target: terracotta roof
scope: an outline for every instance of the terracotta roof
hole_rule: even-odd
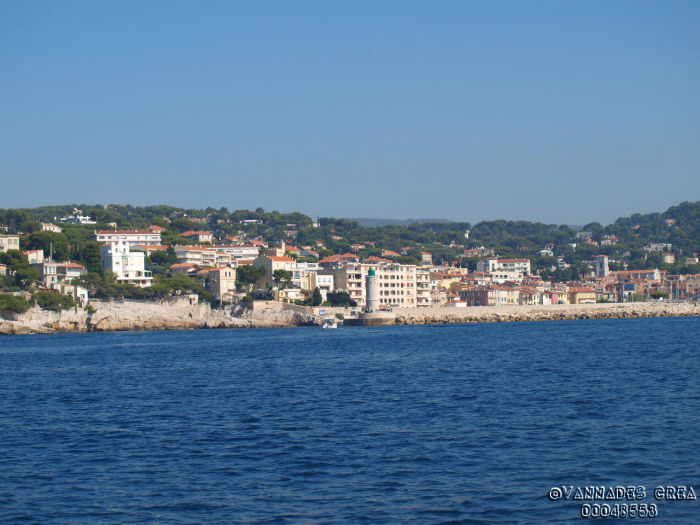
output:
[[[170,268],[178,268],[191,267],[195,267],[198,265],[194,263],[176,263],[172,265],[171,264]]]
[[[272,260],[278,262],[294,262],[294,260],[290,258],[286,257],[275,256],[269,255],[271,256],[267,256]]]
[[[157,251],[164,251],[168,249],[170,247],[167,245],[151,245],[139,244],[134,247],[135,249],[136,247]]]
[[[381,262],[393,264],[395,262],[388,259],[381,258],[379,257],[374,256],[366,258],[362,261],[366,263],[377,262]]]
[[[181,236],[195,236],[195,235],[199,236],[203,235],[210,236],[212,235],[212,233],[207,231],[196,231],[191,230],[178,234]]]

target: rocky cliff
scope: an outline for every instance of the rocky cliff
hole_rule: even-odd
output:
[[[315,325],[321,325],[321,318],[291,310],[267,309],[260,311],[252,311],[241,308],[230,308],[213,309],[207,304],[191,304],[184,299],[158,302],[123,301],[91,301],[91,305],[96,311],[90,315],[84,308],[58,312],[50,312],[35,307],[23,314],[13,314],[6,319],[0,320],[0,334],[58,333],[65,332],[152,330],[257,327],[281,327]]]

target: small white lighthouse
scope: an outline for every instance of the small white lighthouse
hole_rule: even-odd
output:
[[[379,310],[379,288],[378,277],[376,274],[375,269],[371,267],[366,278],[366,312],[371,313]]]

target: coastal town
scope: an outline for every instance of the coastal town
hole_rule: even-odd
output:
[[[117,221],[99,221],[75,207],[69,214],[29,225],[36,231],[11,233],[22,223],[0,226],[0,275],[5,293],[31,302],[37,296],[42,304],[88,308],[92,298],[116,297],[151,300],[170,295],[195,294],[214,305],[247,304],[256,299],[301,305],[367,308],[366,278],[371,269],[377,274],[378,310],[551,305],[572,305],[653,301],[698,302],[700,288],[697,253],[682,253],[670,242],[650,242],[642,246],[643,262],[650,262],[647,267],[628,268],[623,258],[614,257],[619,236],[586,230],[572,231],[564,246],[551,242],[530,249],[538,252],[534,258],[503,256],[497,247],[486,246],[468,230],[446,242],[411,242],[401,247],[374,239],[353,242],[328,220],[315,220],[295,213],[297,223],[271,224],[263,217],[232,220],[231,215],[210,213],[194,216],[172,211],[143,228],[125,228]],[[572,279],[561,279],[572,266],[571,253],[586,252]],[[85,240],[77,252],[64,234],[79,231]],[[672,272],[662,266],[672,265],[685,271]],[[665,219],[672,233],[676,221]],[[303,240],[319,236],[313,243]]]

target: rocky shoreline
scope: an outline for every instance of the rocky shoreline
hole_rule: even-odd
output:
[[[91,301],[91,305],[96,311],[91,314],[83,309],[54,312],[42,310],[36,307],[23,314],[15,314],[9,319],[0,320],[0,335],[13,335],[49,333],[123,331],[178,330],[221,328],[264,328],[320,325],[322,321],[319,317],[298,311],[265,309],[261,311],[246,310],[240,307],[212,308],[207,304],[192,304],[184,300],[156,302],[124,301]]]
[[[119,301],[108,302],[94,301],[90,304],[96,311],[91,314],[82,309],[54,312],[46,311],[35,307],[23,314],[15,314],[8,318],[0,320],[0,335],[12,335],[50,333],[120,331],[177,330],[221,328],[262,328],[277,327],[320,326],[324,318],[314,314],[312,309],[265,308],[249,310],[240,307],[212,308],[206,304],[191,304],[183,299],[159,302]],[[487,323],[496,322],[539,321],[686,316],[700,316],[700,306],[692,303],[627,303],[621,304],[561,305],[533,306],[406,309],[396,309],[396,325]]]

